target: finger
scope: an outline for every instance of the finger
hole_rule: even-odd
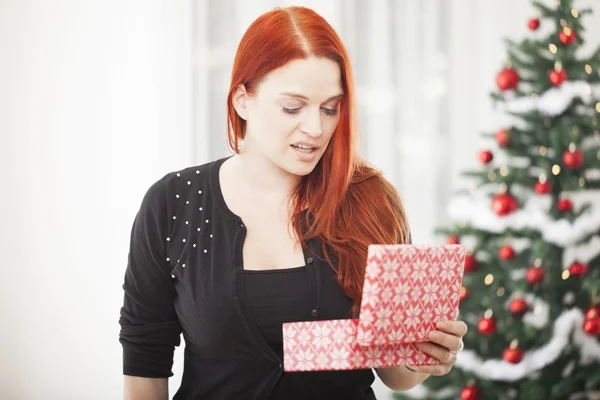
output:
[[[443,364],[454,364],[456,361],[456,353],[451,353],[448,349],[436,344],[429,342],[424,342],[420,343],[415,343],[417,348],[425,353],[430,355],[438,360]]]
[[[459,351],[462,347],[462,342],[461,338],[450,334],[439,331],[430,331],[429,338],[431,342],[438,344],[447,349],[455,352]]]
[[[419,373],[423,373],[436,376],[440,376],[449,373],[452,367],[451,365],[443,364],[435,365],[413,366],[409,367]]]
[[[441,321],[436,324],[438,329],[444,332],[449,333],[455,336],[462,337],[466,335],[468,328],[465,322],[461,321]]]

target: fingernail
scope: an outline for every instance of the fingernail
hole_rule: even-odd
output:
[[[429,338],[434,340],[440,337],[440,334],[436,331],[431,331],[429,335]]]
[[[443,328],[447,327],[447,323],[443,321],[441,321],[436,324],[436,326],[439,328]]]

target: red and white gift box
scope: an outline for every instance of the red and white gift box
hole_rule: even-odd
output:
[[[368,254],[359,319],[350,319],[283,323],[284,370],[288,372],[298,371],[364,369],[408,365],[420,365],[437,364],[438,360],[419,350],[414,343],[427,341],[428,333],[434,329],[437,321],[457,320],[466,249],[463,245],[369,245]]]

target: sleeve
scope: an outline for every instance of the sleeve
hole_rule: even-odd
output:
[[[157,378],[174,376],[172,371],[174,348],[180,344],[181,328],[174,307],[175,290],[170,274],[169,264],[166,260],[168,223],[165,177],[151,186],[146,193],[134,219],[131,231],[128,259],[123,285],[124,297],[119,319],[120,329],[119,340],[123,349],[123,375]]]

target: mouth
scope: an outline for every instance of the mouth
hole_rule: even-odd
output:
[[[291,145],[291,147],[298,151],[302,153],[307,154],[313,153],[317,149],[314,147],[312,147],[304,145]]]

